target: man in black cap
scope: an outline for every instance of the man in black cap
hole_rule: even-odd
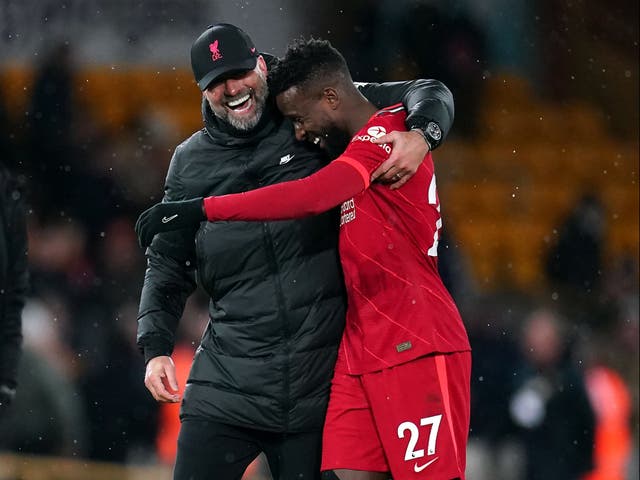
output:
[[[184,222],[192,227],[156,235],[146,251],[148,263],[139,309],[138,342],[147,362],[145,384],[157,401],[178,402],[181,397],[171,357],[176,328],[188,296],[200,285],[210,298],[210,320],[198,348],[184,392],[174,479],[240,479],[247,466],[264,451],[274,479],[317,479],[320,475],[321,435],[333,367],[344,323],[345,295],[337,249],[337,215],[335,211],[306,219],[274,222]],[[321,168],[329,160],[319,147],[295,140],[293,124],[282,117],[268,93],[267,68],[274,58],[259,53],[247,34],[231,24],[209,26],[195,41],[191,50],[192,66],[197,84],[203,92],[204,127],[176,148],[167,174],[164,201],[172,201],[242,192],[271,184],[302,178]],[[415,172],[428,150],[438,146],[453,122],[453,100],[447,88],[436,80],[419,81],[358,87],[374,103],[382,107],[402,101],[408,107],[407,128],[416,132],[394,133],[379,140],[394,143],[394,154],[373,176],[391,182],[391,188],[398,188]],[[161,219],[165,223],[185,221],[176,215]]]

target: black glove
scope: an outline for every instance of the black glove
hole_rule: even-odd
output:
[[[135,229],[140,246],[145,248],[151,244],[154,236],[158,233],[172,231],[195,226],[198,223],[206,219],[203,208],[203,197],[182,201],[172,201],[159,203],[143,212],[139,217],[135,225]]]

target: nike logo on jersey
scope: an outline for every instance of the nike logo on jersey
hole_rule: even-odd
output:
[[[283,165],[291,161],[295,156],[295,154],[288,154],[286,155],[281,157],[280,160],[279,165]]]
[[[169,217],[166,217],[166,216],[161,219],[161,222],[164,224],[168,223],[178,217],[178,214],[175,214]]]
[[[417,462],[416,463],[414,466],[414,470],[417,474],[418,473],[422,471],[437,460],[438,460],[439,457],[436,457],[430,461],[420,466],[419,466]]]

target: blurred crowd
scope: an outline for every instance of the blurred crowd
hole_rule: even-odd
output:
[[[0,450],[142,464],[173,461],[177,424],[176,406],[159,407],[144,387],[144,361],[135,344],[137,306],[145,268],[143,253],[137,244],[132,224],[140,212],[161,197],[163,180],[174,146],[180,141],[167,125],[143,115],[114,133],[105,131],[75,102],[73,44],[55,45],[37,67],[26,115],[17,123],[8,112],[0,90],[0,132],[0,160],[15,173],[28,200],[30,290],[23,314],[24,352],[20,369],[16,401],[0,424]],[[546,265],[546,285],[542,292],[514,291],[506,285],[499,291],[486,292],[477,287],[462,245],[447,235],[439,245],[442,275],[463,313],[473,348],[472,405],[469,467],[475,479],[551,478],[601,480],[638,478],[634,456],[638,435],[638,257],[626,257],[606,262],[603,257],[606,222],[596,192],[580,200],[557,230],[559,234],[539,261]],[[376,80],[421,77],[440,78],[454,91],[458,113],[453,134],[462,138],[478,135],[476,93],[485,72],[491,32],[474,24],[470,16],[447,16],[425,2],[409,14],[431,19],[399,34],[390,25],[406,25],[406,20],[389,21],[390,2],[381,2],[378,9],[363,1],[361,28],[347,57],[360,78]],[[180,342],[175,354],[180,381],[184,383],[191,358],[207,320],[207,304],[198,293],[190,301],[180,327]],[[417,45],[424,49],[419,62],[404,62],[404,71],[390,68]]]

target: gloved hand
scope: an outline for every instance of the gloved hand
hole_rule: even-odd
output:
[[[200,197],[188,200],[165,202],[156,204],[142,213],[137,220],[135,227],[136,232],[140,246],[144,248],[151,244],[154,236],[158,233],[179,230],[185,228],[191,227],[206,219],[203,208],[203,198]]]

